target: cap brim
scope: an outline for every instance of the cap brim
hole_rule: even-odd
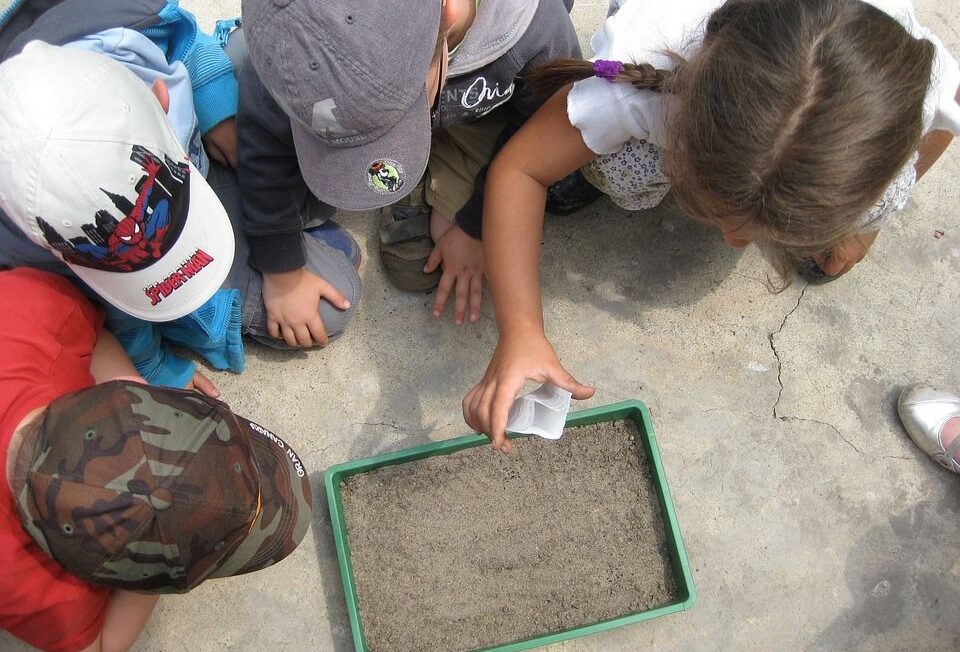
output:
[[[231,222],[221,202],[197,168],[190,162],[190,204],[183,228],[175,243],[167,249],[162,258],[144,269],[123,274],[67,263],[71,270],[103,299],[124,312],[147,321],[162,322],[175,320],[199,308],[218,290],[225,280],[233,263],[235,244]]]
[[[353,147],[332,147],[296,121],[292,119],[293,134],[302,175],[309,188],[320,200],[337,208],[352,210],[368,210],[392,204],[411,192],[425,173],[431,145],[431,123],[426,87],[400,121],[377,140]],[[397,169],[399,176],[398,182],[387,187],[373,180],[370,170],[378,162],[386,162]]]
[[[285,558],[299,545],[308,530],[312,515],[312,495],[308,476],[297,454],[281,439],[268,430],[235,414],[241,428],[249,429],[251,448],[260,473],[260,510],[243,542],[208,577],[226,577],[244,574],[265,568]]]

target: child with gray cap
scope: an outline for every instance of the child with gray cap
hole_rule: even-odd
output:
[[[265,568],[289,555],[304,537],[311,519],[312,499],[307,473],[295,451],[270,431],[231,412],[227,405],[196,392],[145,385],[115,339],[102,327],[104,316],[65,277],[29,268],[0,271],[0,302],[6,313],[0,324],[0,545],[0,628],[41,649],[59,652],[125,650],[133,644],[153,610],[157,594],[189,591],[207,579],[238,575]]]
[[[438,316],[455,286],[455,322],[463,323],[469,302],[469,320],[477,320],[482,293],[483,263],[480,243],[484,170],[496,150],[538,107],[539,100],[522,92],[522,76],[537,65],[558,56],[579,57],[577,39],[568,14],[569,4],[561,0],[436,0],[398,4],[361,0],[243,0],[242,8],[250,61],[239,74],[238,154],[245,223],[255,265],[264,273],[264,300],[269,320],[278,331],[297,333],[297,343],[308,346],[316,328],[316,304],[323,299],[321,280],[307,271],[297,234],[301,221],[296,202],[306,195],[338,208],[364,210],[388,206],[413,193],[405,205],[381,210],[381,257],[390,280],[405,290],[426,290],[440,284],[432,312]]]

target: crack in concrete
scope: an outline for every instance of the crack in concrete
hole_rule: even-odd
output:
[[[407,429],[400,425],[390,422],[353,422],[353,426],[365,426],[386,428],[398,433],[412,435],[419,435],[432,432],[439,429],[452,426],[453,422],[443,424],[431,427],[420,428],[411,430]]]
[[[772,352],[777,362],[777,380],[779,388],[777,398],[773,406],[773,417],[779,419],[778,408],[784,388],[782,377],[782,362],[774,341],[775,336],[779,334],[784,328],[788,319],[799,307],[808,286],[805,286],[801,291],[794,307],[784,316],[778,329],[773,332],[768,334],[768,341]]]
[[[778,419],[782,421],[807,422],[829,427],[849,446],[858,454],[862,454],[862,451],[852,442],[846,437],[842,433],[836,426],[831,423],[819,420],[801,417],[789,416],[779,416]]]
[[[772,416],[781,421],[805,422],[812,423],[828,427],[834,431],[836,435],[857,453],[862,454],[859,448],[851,441],[832,423],[815,419],[793,416],[781,415],[778,410],[784,388],[782,377],[782,361],[775,343],[775,336],[781,333],[790,317],[799,308],[806,291],[809,286],[805,286],[801,291],[793,308],[784,316],[778,329],[768,335],[770,348],[777,362],[777,370],[778,394],[772,409]]]
[[[394,423],[386,422],[354,422],[353,425],[357,426],[361,426],[380,427],[387,428],[401,433],[406,431],[402,427]]]

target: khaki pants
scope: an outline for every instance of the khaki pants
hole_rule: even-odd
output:
[[[499,135],[505,126],[502,110],[498,108],[474,122],[435,131],[432,137],[431,150],[425,177],[425,197],[428,204],[452,223],[456,214],[466,203],[473,193],[475,179],[480,170],[489,163],[493,156],[494,146]]]

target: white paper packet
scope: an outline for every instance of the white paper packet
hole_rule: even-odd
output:
[[[518,397],[511,407],[505,429],[512,432],[532,434],[549,439],[559,439],[562,435],[567,413],[570,407],[571,393],[554,385],[547,383],[531,393]]]

